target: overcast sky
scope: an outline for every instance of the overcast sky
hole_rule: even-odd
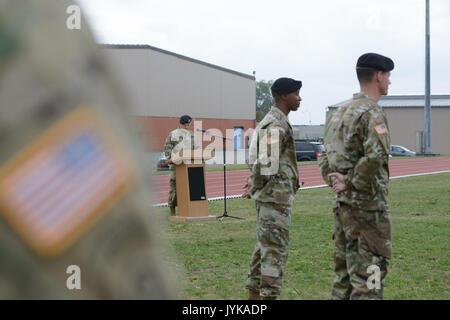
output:
[[[82,14],[90,22],[98,43],[146,44],[251,75],[256,70],[256,81],[274,79],[284,76],[302,80],[303,86],[300,92],[303,101],[299,110],[288,115],[292,124],[324,124],[326,106],[349,99],[359,88],[354,70],[357,58],[363,53],[374,52],[388,56],[394,60],[395,68],[391,73],[390,94],[424,94],[425,54],[425,0],[271,0],[78,0],[82,8]],[[450,93],[450,0],[431,0],[431,94]]]

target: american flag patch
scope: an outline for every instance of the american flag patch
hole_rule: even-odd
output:
[[[129,157],[119,144],[119,140],[103,119],[92,108],[80,107],[55,124],[34,141],[29,146],[0,169],[0,206],[6,219],[27,243],[41,255],[52,255],[60,253],[79,238],[79,236],[97,221],[126,191],[131,185],[135,178],[134,168]]]
[[[279,139],[275,137],[271,137],[267,139],[267,144],[270,145],[274,144],[279,142]]]
[[[385,124],[379,124],[374,127],[375,131],[379,134],[383,134],[387,133],[387,128]]]

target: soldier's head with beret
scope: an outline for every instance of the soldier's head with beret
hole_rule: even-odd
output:
[[[300,88],[302,87],[302,82],[291,78],[282,77],[274,81],[271,87],[271,92],[273,97],[275,101],[275,105],[283,111],[287,115],[291,111],[295,111],[298,109],[301,99],[299,95]]]
[[[181,125],[189,126],[192,120],[192,118],[188,115],[185,115],[181,116],[179,121]]]
[[[356,68],[357,76],[361,86],[366,86],[371,85],[373,86],[377,85],[381,95],[387,95],[388,87],[390,83],[389,76],[390,78],[390,73],[394,68],[394,64],[393,60],[388,57],[375,53],[367,53],[360,56],[357,61]]]

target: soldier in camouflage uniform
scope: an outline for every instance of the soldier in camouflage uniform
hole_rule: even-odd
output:
[[[271,89],[275,101],[275,105],[258,125],[253,135],[250,149],[249,162],[251,174],[244,197],[250,197],[256,201],[257,221],[257,242],[251,258],[246,287],[249,291],[249,299],[276,299],[280,294],[288,256],[289,246],[289,235],[292,207],[295,195],[299,187],[298,173],[292,128],[287,117],[289,112],[297,110],[301,100],[299,93],[302,82],[287,78],[281,78],[275,81]]]
[[[158,252],[161,244],[156,241],[154,227],[156,218],[147,199],[150,193],[148,182],[151,178],[150,168],[141,161],[143,152],[130,115],[132,111],[111,74],[100,48],[95,44],[85,20],[81,20],[81,29],[66,29],[67,9],[74,2],[49,0],[29,1],[0,0],[0,103],[2,112],[0,123],[0,299],[169,299],[174,297]],[[79,266],[79,272],[68,266]]]
[[[183,115],[180,119],[180,126],[176,129],[170,132],[166,140],[164,150],[165,155],[169,162],[171,161],[172,155],[180,153],[183,150],[190,150],[199,149],[200,147],[196,140],[194,135],[192,131],[188,130],[192,119],[189,115]],[[170,166],[170,174],[169,187],[170,187],[168,199],[168,205],[170,209],[170,214],[175,217],[175,207],[177,206],[176,183],[176,177],[174,164]]]
[[[390,72],[395,66],[391,59],[377,54],[369,53],[361,56],[357,63],[357,75],[362,91],[354,95],[352,100],[328,115],[325,126],[324,149],[319,158],[320,171],[325,181],[332,187],[334,192],[333,208],[335,220],[335,228],[333,236],[335,247],[334,257],[336,277],[333,284],[332,299],[382,299],[384,282],[387,272],[388,263],[391,258],[391,223],[388,196],[389,169],[388,165],[390,142],[389,129],[386,115],[377,102],[381,95],[387,95]]]

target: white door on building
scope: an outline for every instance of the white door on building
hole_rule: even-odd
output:
[[[244,127],[234,127],[234,149],[237,150],[244,149]]]

